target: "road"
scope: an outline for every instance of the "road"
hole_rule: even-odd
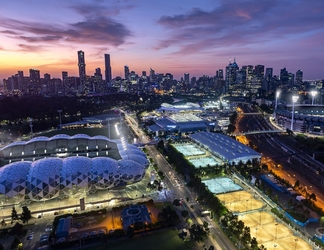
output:
[[[182,198],[183,200],[181,209],[186,209],[194,223],[202,224],[204,220],[207,220],[207,218],[201,218],[200,215],[203,209],[199,204],[195,204],[193,209],[189,207],[194,203],[191,202],[196,200],[196,195],[193,191],[188,189],[184,184],[182,179],[177,174],[170,165],[161,153],[153,146],[146,145],[148,152],[149,156],[155,161],[159,169],[163,172],[165,177],[163,181],[169,190],[167,193],[169,200],[172,201],[177,198],[178,199]],[[232,250],[237,249],[233,244],[227,237],[220,228],[218,224],[217,224],[211,220],[207,223],[211,226],[210,230],[209,239],[210,244],[215,246],[216,249],[225,249]],[[125,118],[128,124],[132,127],[133,131],[137,134],[138,138],[142,138],[142,143],[147,143],[148,141],[146,136],[141,129],[139,129],[136,121],[130,116],[125,113]],[[191,204],[186,201],[187,197]],[[179,215],[180,210],[178,210]]]

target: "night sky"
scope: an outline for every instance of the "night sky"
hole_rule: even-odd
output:
[[[286,67],[288,71],[294,73],[300,69],[304,71],[304,79],[324,79],[324,0],[171,0],[57,0],[53,1],[35,0],[12,0],[1,1],[0,18],[0,81],[22,70],[27,77],[31,68],[39,69],[41,74],[49,73],[53,77],[61,77],[61,71],[68,71],[70,76],[78,76],[77,51],[82,49],[85,53],[87,75],[93,75],[96,67],[100,67],[104,76],[104,53],[110,53],[113,77],[120,76],[124,77],[124,64],[140,75],[143,70],[148,71],[151,67],[158,73],[172,73],[178,80],[186,72],[190,72],[190,77],[206,75],[214,76],[217,69],[224,69],[234,57],[239,66],[260,64],[274,68],[274,75],[278,75],[281,68]]]

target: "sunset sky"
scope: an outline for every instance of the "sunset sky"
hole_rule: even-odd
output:
[[[77,51],[82,49],[85,53],[87,75],[93,75],[96,67],[100,67],[104,76],[104,53],[110,53],[113,77],[124,76],[124,64],[140,75],[143,70],[148,71],[151,67],[158,73],[172,73],[178,80],[186,72],[190,72],[190,77],[206,75],[213,76],[218,69],[224,69],[234,57],[239,66],[260,64],[274,68],[274,74],[278,75],[281,68],[286,67],[288,71],[295,74],[298,69],[304,70],[304,79],[324,79],[324,0],[171,0],[55,0],[51,1],[37,0],[12,0],[1,1],[0,18],[0,81],[23,70],[25,77],[29,75],[29,68],[39,69],[42,77],[45,73],[61,78],[61,71],[68,71],[70,76],[78,76]]]

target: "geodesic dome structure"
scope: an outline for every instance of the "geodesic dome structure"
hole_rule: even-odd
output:
[[[28,175],[31,163],[32,162],[18,162],[10,164],[9,164],[1,168],[0,169],[0,191],[1,201],[5,201],[9,199],[13,199],[17,200],[24,199],[26,192],[26,176]]]
[[[139,181],[144,177],[146,168],[149,164],[147,159],[145,153],[135,146],[118,141],[112,141],[103,136],[92,137],[79,135],[72,137],[65,135],[58,135],[50,138],[44,137],[35,138],[29,141],[31,143],[22,142],[14,143],[13,148],[6,146],[7,153],[14,150],[18,155],[16,146],[24,150],[37,151],[36,146],[45,147],[50,150],[57,146],[64,147],[69,144],[71,149],[87,142],[94,147],[98,147],[107,148],[108,145],[115,149],[119,157],[116,159],[102,156],[102,157],[89,158],[84,156],[73,156],[65,158],[49,157],[33,161],[20,161],[9,164],[0,168],[0,201],[6,202],[11,199],[21,199],[28,198],[33,201],[43,201],[52,199],[61,195],[70,196],[84,194],[93,189],[98,190],[112,188],[116,186],[121,186]],[[76,140],[80,140],[78,144],[74,144]]]
[[[54,198],[58,196],[60,191],[61,178],[60,174],[62,162],[62,159],[58,158],[47,158],[49,159],[39,160],[31,163],[30,170],[27,177],[27,181],[28,195],[31,200],[48,200]]]

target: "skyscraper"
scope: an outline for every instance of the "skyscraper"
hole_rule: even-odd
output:
[[[78,51],[78,61],[79,73],[80,83],[82,90],[84,89],[86,81],[86,71],[85,56],[83,51]]]
[[[189,85],[189,73],[184,73],[184,81],[187,86]]]
[[[298,70],[296,73],[295,82],[296,80],[296,85],[298,86],[302,85],[303,81],[303,72],[302,70]]]
[[[39,94],[40,92],[41,87],[40,80],[40,71],[36,69],[30,69],[29,72],[30,73],[29,80],[29,89],[28,87],[29,94]]]
[[[126,65],[125,64],[124,69],[125,79],[128,79],[130,74],[129,67]]]
[[[107,83],[110,83],[112,79],[111,67],[110,60],[110,54],[105,54],[105,79]]]

